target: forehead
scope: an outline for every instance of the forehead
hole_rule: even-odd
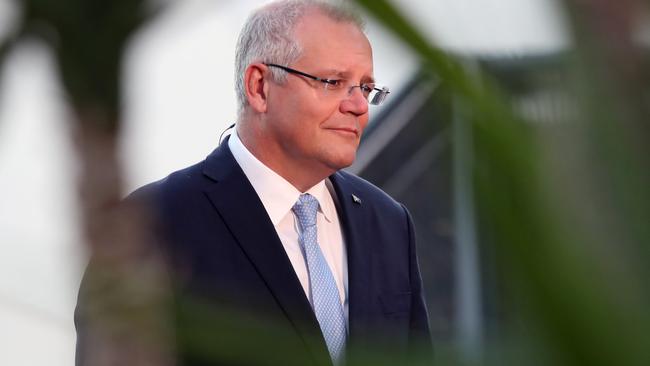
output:
[[[302,50],[301,56],[296,63],[314,68],[337,70],[343,72],[352,72],[362,74],[362,76],[372,76],[372,67],[373,63],[371,46],[365,34],[353,23],[334,20],[316,11],[308,11],[296,25],[294,34],[301,46]]]

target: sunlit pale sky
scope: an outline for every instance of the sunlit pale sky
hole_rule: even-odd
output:
[[[67,127],[67,112],[52,56],[40,42],[31,39],[16,49],[3,69],[0,99],[0,256],[0,365],[73,365],[75,336],[72,320],[77,288],[86,257],[78,232],[75,184],[76,165]],[[170,9],[134,37],[126,57],[125,78],[125,115],[122,144],[122,157],[127,179],[125,192],[202,159],[215,147],[220,132],[235,119],[235,99],[233,85],[233,56],[237,34],[250,10],[266,1],[253,0],[233,1],[186,0],[169,2]],[[567,46],[561,19],[552,0],[401,0],[398,5],[434,42],[449,50],[462,53],[519,54],[552,52]],[[397,92],[417,67],[417,60],[382,28],[370,21],[366,30],[374,49],[375,75],[378,81]],[[12,9],[10,0],[0,0],[0,36],[11,24]]]

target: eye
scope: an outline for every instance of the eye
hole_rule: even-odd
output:
[[[367,96],[374,90],[374,86],[369,84],[361,84],[359,87],[364,95]]]
[[[345,85],[344,80],[338,79],[324,79],[323,82],[325,82],[328,89],[332,89],[333,90],[342,88]]]

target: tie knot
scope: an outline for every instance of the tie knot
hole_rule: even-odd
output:
[[[296,215],[302,228],[310,227],[311,226],[316,225],[316,220],[317,212],[319,205],[318,200],[310,194],[302,194],[292,209]]]

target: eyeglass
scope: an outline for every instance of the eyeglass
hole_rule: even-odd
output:
[[[373,83],[363,83],[359,85],[353,85],[349,87],[348,93],[351,94],[354,88],[358,87],[370,105],[381,105],[391,91],[386,87],[379,88]],[[267,66],[279,68],[289,73],[299,75],[317,81],[322,82],[327,90],[342,90],[346,85],[345,80],[339,79],[320,78],[285,66],[271,63],[263,63]]]

